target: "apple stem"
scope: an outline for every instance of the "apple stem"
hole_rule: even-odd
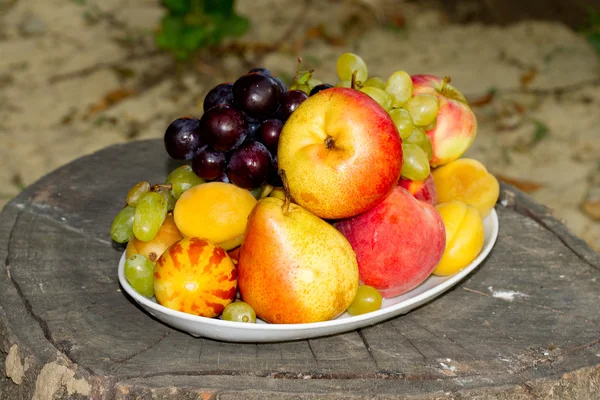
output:
[[[325,145],[328,151],[334,147],[335,143],[335,141],[332,137],[328,135],[326,139],[325,140]]]
[[[282,181],[285,197],[284,203],[282,207],[283,216],[284,215],[288,215],[290,210],[291,196],[290,190],[289,189],[287,177],[285,171],[286,170],[280,169],[278,173]]]
[[[447,85],[451,82],[451,77],[449,76],[445,76],[443,80],[441,91],[442,94],[446,94],[447,89]]]

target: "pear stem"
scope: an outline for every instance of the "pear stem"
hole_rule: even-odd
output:
[[[282,181],[285,196],[284,205],[283,203],[282,209],[283,215],[288,215],[290,211],[291,195],[288,184],[287,176],[286,175],[285,170],[281,169],[278,172],[278,173]]]

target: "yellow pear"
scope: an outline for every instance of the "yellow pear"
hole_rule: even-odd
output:
[[[267,197],[260,200],[249,215],[244,240],[240,249],[238,267],[238,286],[242,299],[254,308],[257,317],[271,323],[306,323],[330,320],[345,311],[355,297],[359,281],[357,260],[354,251],[343,235],[327,222],[298,205],[290,202],[288,191],[284,201],[276,197]]]

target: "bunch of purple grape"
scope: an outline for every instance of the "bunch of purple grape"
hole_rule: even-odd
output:
[[[282,127],[292,113],[309,95],[299,90],[288,90],[282,81],[265,68],[254,68],[233,83],[223,83],[216,86],[207,93],[203,105],[204,112],[200,119],[185,117],[173,121],[166,130],[164,137],[166,151],[173,159],[191,161],[192,170],[205,181],[218,181],[229,182],[246,189],[255,189],[266,183],[276,186],[281,186],[277,166],[277,148]]]

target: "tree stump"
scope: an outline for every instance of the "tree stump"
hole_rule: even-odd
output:
[[[360,330],[317,339],[281,343],[239,344],[196,338],[165,325],[140,309],[118,286],[117,267],[121,252],[112,247],[109,231],[112,220],[123,204],[126,191],[138,181],[162,182],[171,168],[160,141],[153,140],[113,146],[82,158],[47,175],[10,202],[0,214],[0,258],[5,263],[0,279],[0,344],[4,360],[0,399],[256,399],[263,398],[302,399],[441,399],[452,398],[503,399],[600,399],[600,256],[572,234],[543,207],[512,187],[503,185],[497,209],[500,222],[499,238],[490,255],[473,273],[445,294],[405,315]]]

